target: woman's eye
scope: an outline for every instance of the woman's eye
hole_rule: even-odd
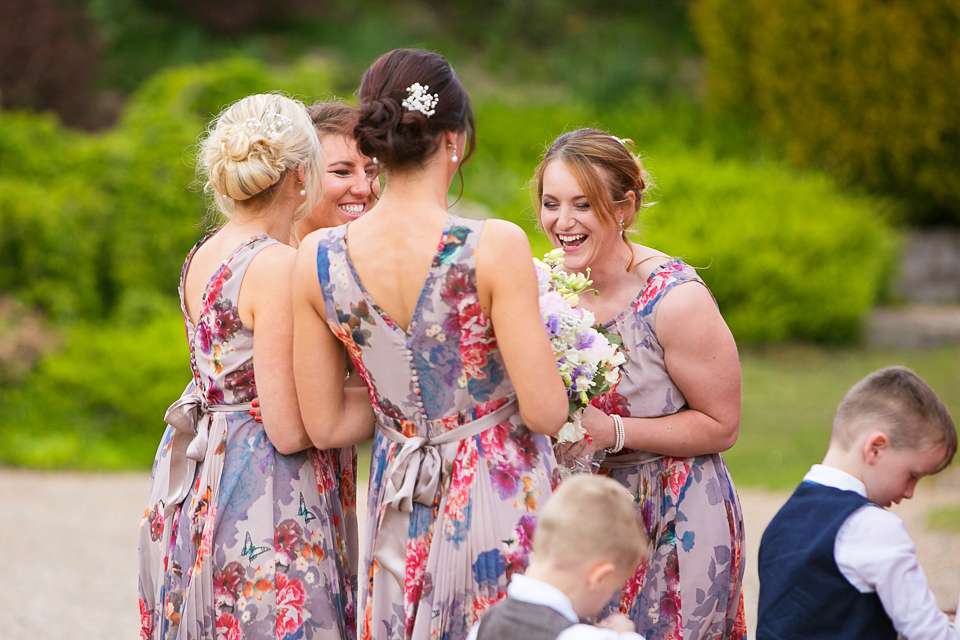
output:
[[[542,202],[542,207],[546,209],[552,209],[550,210],[557,208],[557,204],[554,202]]]
[[[575,206],[576,209],[581,211],[585,211],[590,209],[590,207],[589,203],[577,203]]]
[[[349,170],[343,169],[337,169],[339,170],[334,170],[330,173],[332,173],[340,177],[348,177],[352,174]]]

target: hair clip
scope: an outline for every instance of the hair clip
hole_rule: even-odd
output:
[[[428,94],[429,85],[425,85],[421,86],[417,81],[407,88],[408,94],[407,98],[403,100],[402,106],[408,110],[413,111],[419,111],[427,117],[434,115],[435,111],[435,107],[438,101],[438,94]]]
[[[271,112],[267,112],[264,116],[264,121],[251,117],[245,120],[244,125],[253,132],[262,134],[268,139],[272,139],[287,132],[293,128],[291,119],[283,115]]]
[[[610,137],[617,141],[619,143],[626,148],[626,144],[625,140],[611,134]]]

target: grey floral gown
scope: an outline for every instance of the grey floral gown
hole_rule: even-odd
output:
[[[260,425],[249,415],[250,401],[258,395],[253,366],[253,331],[242,325],[236,303],[245,270],[260,250],[277,242],[263,235],[248,239],[223,263],[207,285],[196,327],[184,313],[193,379],[181,398],[167,412],[168,424],[154,462],[140,534],[140,580],[141,639],[181,639],[339,640],[355,637],[355,592],[357,557],[355,494],[355,448],[319,452],[313,448],[290,456],[277,453]],[[183,301],[183,277],[200,241],[188,255],[181,275],[180,294]]]
[[[603,472],[620,482],[634,495],[650,540],[651,556],[608,606],[608,611],[622,611],[635,622],[637,632],[649,640],[738,640],[746,636],[741,588],[744,572],[742,511],[735,488],[720,453],[681,459],[628,450],[605,459]],[[686,401],[666,370],[663,350],[656,337],[658,305],[676,285],[705,286],[692,267],[674,259],[656,269],[631,305],[605,326],[620,335],[627,360],[619,386],[591,402],[606,413],[629,417],[660,417],[686,410]]]
[[[532,433],[521,423],[512,386],[498,348],[491,321],[480,309],[475,278],[477,241],[483,222],[449,217],[407,330],[392,321],[366,292],[350,260],[346,243],[350,225],[321,231],[316,263],[329,326],[347,349],[356,369],[367,383],[377,419],[370,474],[367,523],[359,593],[358,637],[378,640],[415,639],[462,640],[481,612],[504,596],[511,574],[525,571],[538,509],[560,479],[548,436]]]

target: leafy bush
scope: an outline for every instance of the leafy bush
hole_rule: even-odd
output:
[[[889,205],[876,199],[841,191],[830,179],[820,174],[799,174],[779,164],[751,164],[741,160],[718,160],[707,152],[678,152],[661,157],[652,149],[648,165],[656,177],[661,192],[643,225],[648,242],[703,269],[701,275],[710,287],[736,338],[743,342],[771,342],[791,339],[848,344],[858,338],[862,317],[873,307],[891,271],[896,240],[883,214]]]
[[[0,163],[4,168],[0,183],[0,289],[12,293],[30,305],[41,308],[58,320],[101,316],[110,305],[115,288],[109,266],[111,219],[108,200],[99,181],[107,161],[94,138],[65,129],[52,116],[38,116],[24,112],[0,112]]]
[[[960,47],[960,4],[952,0],[776,0],[696,0],[691,13],[709,62],[710,100],[718,110],[745,112],[757,118],[763,132],[781,144],[792,160],[826,169],[841,177],[880,192],[895,194],[910,202],[914,222],[960,224],[960,177],[955,166],[960,153]]]
[[[0,400],[4,407],[4,428],[0,430],[0,463],[47,468],[144,468],[149,466],[164,428],[163,411],[179,394],[190,377],[182,320],[176,308],[156,314],[147,323],[136,325],[118,322],[107,325],[79,324],[68,330],[66,348],[46,357],[21,386],[0,389]]]

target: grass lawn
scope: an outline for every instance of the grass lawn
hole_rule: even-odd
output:
[[[911,368],[935,389],[956,419],[960,418],[960,350],[952,348],[917,351],[902,351],[779,346],[774,348],[742,350],[743,402],[740,436],[736,445],[724,455],[737,486],[788,489],[796,485],[812,463],[820,462],[826,449],[833,412],[847,389],[871,371],[888,365],[901,365]]]

